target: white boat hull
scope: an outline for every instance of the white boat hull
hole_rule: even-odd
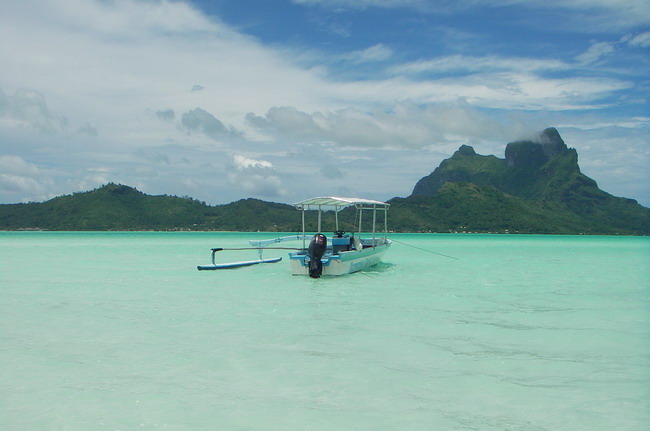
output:
[[[357,272],[376,265],[381,262],[384,254],[389,248],[391,244],[390,240],[386,240],[386,242],[376,247],[367,247],[360,251],[346,251],[335,254],[328,252],[322,257],[323,267],[322,276],[338,276]],[[290,253],[290,262],[292,275],[309,275],[309,257],[303,252],[297,253]]]

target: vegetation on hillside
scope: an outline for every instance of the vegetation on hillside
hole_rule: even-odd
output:
[[[555,129],[546,129],[538,142],[525,141],[510,143],[506,149],[506,159],[476,154],[472,147],[464,146],[432,172],[417,183],[410,197],[390,199],[389,227],[396,232],[468,232],[650,235],[650,210],[629,199],[615,197],[599,189],[596,182],[581,173],[577,161],[577,151],[567,148]],[[162,196],[149,196],[131,187],[111,183],[92,191],[63,196],[41,203],[0,205],[0,229],[8,230],[29,229],[65,230],[198,230],[299,232],[301,228],[301,215],[293,206],[254,199],[245,199],[225,205],[211,206],[188,197]],[[350,231],[354,227],[342,220],[353,219],[353,208],[341,213],[342,228]],[[322,226],[333,226],[333,214],[325,213]],[[317,219],[307,217],[308,231],[316,231]]]
[[[451,230],[486,232],[486,231],[540,233],[633,234],[650,235],[650,210],[629,199],[615,197],[599,189],[596,182],[579,171],[577,150],[568,148],[555,128],[548,128],[540,134],[539,142],[519,141],[506,145],[506,159],[476,154],[472,147],[463,146],[449,159],[442,162],[438,168],[417,183],[410,198],[394,200],[394,206],[399,215],[400,208],[411,208],[407,225],[419,226],[421,230],[428,225],[432,231]]]
[[[171,196],[149,196],[131,187],[112,183],[91,191],[58,197],[43,203],[0,205],[0,229],[17,229],[34,228],[52,230],[270,230],[285,230],[295,228],[295,223],[290,223],[289,213],[295,217],[295,209],[287,205],[269,203],[252,199],[243,200],[224,206],[209,206],[194,199]]]

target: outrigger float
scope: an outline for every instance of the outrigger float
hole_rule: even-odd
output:
[[[197,266],[199,270],[229,269],[265,263],[277,263],[283,258],[263,258],[263,250],[268,249],[278,249],[293,250],[289,255],[291,271],[293,275],[308,275],[313,278],[324,276],[336,276],[357,272],[378,264],[391,245],[391,240],[387,238],[388,229],[387,214],[390,204],[384,202],[366,199],[331,197],[316,197],[293,204],[302,212],[302,234],[282,237],[266,240],[249,240],[251,247],[234,249],[212,248],[212,265]],[[244,250],[246,249],[257,250],[259,254],[256,260],[227,263],[216,263],[215,258],[216,253],[223,250]],[[345,233],[339,226],[339,212],[348,207],[356,207],[356,213],[353,232]],[[334,233],[330,242],[322,232],[322,215],[323,211],[334,211],[335,217]],[[306,233],[306,211],[318,211],[318,233],[311,235]],[[362,239],[362,224],[364,213],[372,215],[372,232],[366,232],[367,237]],[[276,244],[294,240],[303,240],[302,248],[275,247]],[[383,213],[383,228],[380,232],[376,230],[378,213]],[[307,240],[311,236],[308,247]]]

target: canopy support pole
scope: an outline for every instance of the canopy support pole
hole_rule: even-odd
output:
[[[321,233],[321,213],[322,213],[321,209],[321,205],[318,205],[318,232],[316,233]]]
[[[302,210],[302,226],[303,244],[303,249],[306,249],[306,245],[305,228],[305,208],[303,205]]]
[[[362,227],[362,223],[363,207],[359,208],[359,235],[361,235]]]
[[[335,206],[335,231],[339,231],[339,226],[338,215],[339,207],[337,206]]]
[[[387,214],[388,212],[385,208],[384,211],[384,239],[386,242],[387,238],[388,227],[387,218]]]
[[[376,206],[377,205],[373,204],[373,224],[372,239],[373,249],[376,245],[375,241],[376,225]]]

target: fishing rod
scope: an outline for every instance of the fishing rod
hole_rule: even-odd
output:
[[[391,241],[407,246],[423,251],[433,254],[445,257],[456,260],[460,260],[459,258],[444,254],[440,253],[430,250],[419,247],[399,241],[392,238],[391,237]]]

